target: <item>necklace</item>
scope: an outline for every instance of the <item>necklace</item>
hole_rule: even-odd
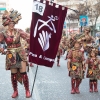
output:
[[[14,36],[14,33],[13,35],[14,31],[12,30],[8,30],[8,35],[10,36]]]

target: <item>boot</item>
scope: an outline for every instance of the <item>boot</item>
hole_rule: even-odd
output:
[[[75,89],[76,93],[80,94],[78,93],[80,93],[79,88],[80,84],[82,80],[80,79],[76,79],[76,88]]]
[[[71,94],[75,94],[75,79],[71,79],[71,83],[72,87]]]
[[[65,60],[67,60],[67,53],[66,56]]]
[[[57,66],[60,67],[59,63],[57,63]]]
[[[97,80],[94,80],[93,84],[94,86],[94,92],[98,92],[97,84]]]
[[[17,76],[16,75],[18,74],[14,73],[11,73],[11,79],[14,92],[12,95],[12,98],[16,98],[18,95],[17,82]]]
[[[93,92],[93,80],[90,80],[89,82],[90,90],[88,91]]]
[[[22,74],[23,83],[26,91],[26,98],[30,98],[31,97],[29,89],[29,82],[28,77],[26,72],[20,74]]]
[[[34,67],[34,66],[30,61],[30,67]]]

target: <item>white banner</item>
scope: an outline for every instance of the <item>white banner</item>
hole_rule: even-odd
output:
[[[33,4],[32,12],[34,12],[40,14],[42,17],[45,9],[45,7],[46,5],[37,1],[34,1]]]

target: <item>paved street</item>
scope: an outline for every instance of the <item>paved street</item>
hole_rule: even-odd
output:
[[[39,66],[35,87],[36,92],[35,92],[37,96],[38,99],[36,100],[100,100],[100,81],[99,84],[99,90],[98,88],[99,92],[97,93],[89,93],[89,84],[88,86],[89,82],[88,79],[84,78],[80,87],[80,92],[82,93],[78,94],[70,94],[71,86],[70,82],[70,78],[68,76],[67,63],[66,59],[65,61],[64,58],[65,60],[65,56],[66,55],[62,56],[61,60],[60,64],[61,62],[61,67],[57,67],[56,65],[56,61],[55,59],[55,63],[53,68],[47,68],[43,66]],[[35,73],[36,67],[36,65],[33,69],[32,67],[33,73]]]
[[[99,84],[99,92],[97,93],[89,93],[89,85],[88,79],[85,78],[82,82],[81,86],[80,87],[80,94],[70,94],[71,87],[70,84],[70,78],[68,76],[67,66],[66,65],[67,61],[63,59],[65,59],[65,55],[61,57],[61,67],[57,67],[56,64],[56,60],[53,68],[48,68],[43,66],[39,66],[37,74],[36,83],[34,89],[32,98],[28,99],[25,98],[24,86],[20,86],[22,85],[18,84],[19,95],[18,98],[14,99],[11,98],[12,93],[13,91],[10,79],[10,71],[6,71],[4,67],[5,61],[5,57],[4,55],[0,55],[0,63],[1,67],[0,74],[0,100],[100,100],[100,81]],[[32,87],[32,82],[33,82],[36,68],[36,64],[34,67],[30,68],[29,76],[30,80],[30,90]]]
[[[19,85],[18,86],[19,96],[15,99],[12,98],[11,96],[13,92],[13,89],[11,83],[10,75],[10,71],[6,71],[5,68],[5,55],[1,55],[0,53],[0,100],[37,100],[33,97],[35,96],[31,97],[33,98],[25,98],[25,94],[24,85],[17,84]],[[30,83],[30,90],[31,88],[31,81]],[[34,95],[34,92],[33,94]]]

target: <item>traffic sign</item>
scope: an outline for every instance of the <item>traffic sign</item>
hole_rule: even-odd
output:
[[[88,24],[88,16],[84,15],[81,15],[80,18],[80,26],[87,26]]]

